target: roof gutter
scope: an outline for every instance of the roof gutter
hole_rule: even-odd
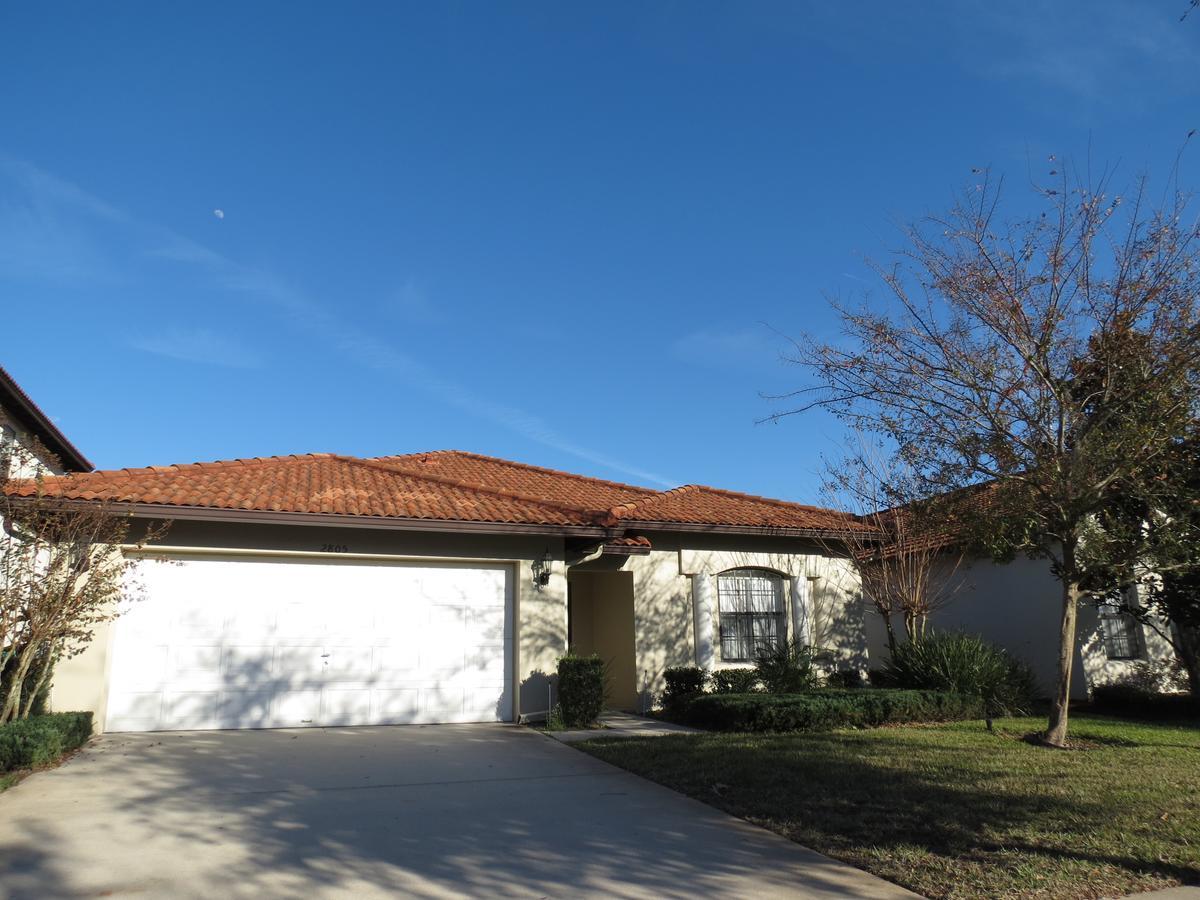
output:
[[[235,510],[206,507],[170,506],[155,504],[110,502],[105,505],[107,509],[140,518],[164,520],[259,524],[326,526],[389,530],[497,534],[510,534],[574,536],[602,539],[611,534],[609,530],[595,526],[568,526],[516,523],[424,519],[281,511]],[[94,508],[98,501],[78,500],[63,500],[62,505],[67,507]],[[14,502],[27,498],[11,497]]]
[[[209,522],[340,527],[406,531],[567,536],[597,539],[601,543],[614,536],[614,529],[599,526],[490,522],[280,511],[250,510],[192,506],[82,500],[61,500],[64,507],[94,508],[99,502],[114,512],[147,519]],[[847,532],[829,529],[804,529],[767,526],[705,524],[664,521],[626,522],[628,527],[638,530],[837,540],[845,539]],[[640,548],[622,548],[620,552],[630,555],[642,555]],[[34,499],[14,496],[9,499],[16,502]]]

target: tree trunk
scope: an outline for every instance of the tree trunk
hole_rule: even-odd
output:
[[[19,709],[17,718],[27,718],[32,714],[34,705],[46,684],[54,667],[53,659],[48,652],[37,671],[37,676],[33,685],[32,689],[25,691],[25,699],[23,708]]]
[[[1074,657],[1079,593],[1077,586],[1066,573],[1074,572],[1073,553],[1065,550],[1064,557],[1058,667],[1058,680],[1044,742],[1052,746],[1065,748],[1068,730],[1069,706]],[[1070,558],[1070,565],[1065,564]]]
[[[1191,696],[1194,703],[1200,707],[1200,628],[1190,628],[1180,625],[1174,626],[1178,638],[1173,644],[1180,661],[1188,677]]]
[[[4,704],[0,711],[0,724],[20,718],[25,681],[33,662],[34,653],[29,644],[25,644],[16,657],[15,665],[7,696],[3,698]]]
[[[896,639],[894,626],[892,621],[890,615],[883,615],[886,631],[889,652],[892,657],[895,657],[896,647]]]

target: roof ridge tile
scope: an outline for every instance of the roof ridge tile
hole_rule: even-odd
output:
[[[615,487],[656,495],[663,492],[653,488],[600,478],[507,459],[490,455],[455,449],[444,449],[406,454],[399,454],[389,457],[375,457],[369,459],[395,459],[437,455],[453,455],[495,463],[518,469],[574,479],[575,480]]]
[[[384,471],[389,473],[459,488],[480,491],[506,498],[554,509],[597,516],[604,511],[586,505],[575,505],[516,492],[479,482],[431,473],[414,472],[408,469],[389,466],[378,458],[361,458],[346,456],[336,456],[340,461]]]

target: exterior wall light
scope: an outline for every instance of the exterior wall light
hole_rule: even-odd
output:
[[[542,588],[549,583],[551,572],[551,567],[552,559],[548,548],[540,558],[534,559],[531,564],[532,578],[534,587],[537,592],[541,592]]]

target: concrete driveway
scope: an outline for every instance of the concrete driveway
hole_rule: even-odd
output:
[[[57,770],[35,774],[0,797],[0,897],[201,896],[608,897],[912,897],[901,889],[587,756],[527,729],[495,724],[106,735]]]

